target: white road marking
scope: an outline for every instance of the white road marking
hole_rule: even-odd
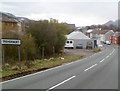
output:
[[[51,90],[57,87],[70,80],[76,77],[77,76],[73,76],[69,78],[58,84],[52,87],[45,91],[47,91]]]
[[[107,58],[109,57],[115,52],[115,48],[111,53],[102,60],[98,63],[104,62],[103,61]]]
[[[99,64],[95,64],[90,67],[84,70],[85,71],[87,71],[92,68],[98,65]]]
[[[106,58],[110,57],[108,56],[110,55],[106,56]]]
[[[72,64],[78,62],[88,59],[86,58],[88,57],[84,58],[79,60],[79,59],[75,61],[62,65],[58,66],[45,70],[31,74],[24,76],[16,78],[2,82],[0,82],[0,84],[2,84],[13,81],[17,80],[28,77],[32,76],[46,72],[52,70],[63,67],[63,66]]]
[[[106,59],[104,59],[100,61],[100,63],[104,61]]]
[[[65,66],[63,65],[61,65],[59,66],[45,70],[39,72],[33,73],[35,74],[31,74],[24,76],[20,77],[9,80],[2,82],[0,82],[0,84],[2,84],[8,82],[17,80],[28,77],[32,76],[45,72],[58,68]],[[84,60],[88,59],[88,57],[82,59],[72,62],[71,62],[67,64],[64,64],[66,65],[70,65],[70,64],[78,62]],[[96,53],[91,56],[94,56],[99,53]],[[113,53],[115,50],[114,48]]]

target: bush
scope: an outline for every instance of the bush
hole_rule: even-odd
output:
[[[60,51],[63,50],[66,40],[65,35],[66,34],[70,32],[70,29],[64,24],[60,23],[59,24],[57,20],[53,19],[49,20],[51,21],[45,20],[41,20],[30,24],[29,27],[26,31],[29,35],[33,36],[35,39],[36,45],[37,43],[38,54],[40,54],[39,57],[40,55],[43,59],[45,55],[47,57],[53,55],[56,53],[62,52]]]
[[[20,70],[19,66],[16,65],[12,67],[11,70],[18,71],[16,70]]]
[[[26,61],[25,63],[25,67],[26,65],[29,69],[30,68],[34,65],[31,61]]]
[[[93,52],[98,52],[102,50],[99,48],[95,48],[94,47]]]

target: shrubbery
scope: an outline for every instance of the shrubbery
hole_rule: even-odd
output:
[[[3,37],[1,38],[8,38],[21,39],[22,44],[21,45],[20,47],[21,61],[24,60],[32,60],[46,57],[50,56],[49,57],[61,52],[61,49],[62,51],[66,40],[65,35],[66,34],[70,32],[70,29],[64,24],[60,23],[59,24],[57,20],[51,19],[50,21],[46,20],[43,20],[32,23],[29,24],[29,28],[26,29],[25,32],[19,32],[13,31],[3,32]],[[14,63],[18,61],[18,46],[12,45],[4,45],[5,55],[5,63],[8,62]]]
[[[64,49],[63,48],[65,44],[66,40],[65,35],[66,34],[70,32],[70,30],[67,25],[60,23],[57,22],[59,21],[52,19],[50,21],[46,20],[40,21],[35,22],[30,24],[28,29],[27,30],[27,34],[28,34],[35,38],[35,43],[36,41],[38,52],[36,53],[40,55],[37,56],[44,58],[46,56],[50,56],[55,54],[56,53],[62,52],[60,51]]]

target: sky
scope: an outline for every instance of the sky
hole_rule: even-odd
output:
[[[14,0],[1,0],[0,3],[0,11],[5,12],[11,13],[17,16],[24,17],[26,17],[30,19],[39,20],[49,19],[48,20],[51,18],[56,19],[60,22],[64,22],[72,24],[76,24],[76,26],[85,26],[97,24],[103,24],[109,21],[109,20],[113,20],[113,21],[118,19],[118,0],[82,0],[28,0],[18,0],[20,1]]]

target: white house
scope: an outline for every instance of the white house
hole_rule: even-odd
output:
[[[66,43],[65,48],[71,47],[76,48],[76,46],[80,44],[80,46],[81,44],[83,48],[86,48],[88,42],[92,42],[94,41],[87,36],[81,32],[79,31],[75,31],[66,36],[67,38],[67,39]]]
[[[113,36],[114,32],[113,30],[105,30],[107,31],[104,30],[102,31],[100,31],[99,36],[99,40],[102,42],[108,41],[111,42],[111,37]]]

